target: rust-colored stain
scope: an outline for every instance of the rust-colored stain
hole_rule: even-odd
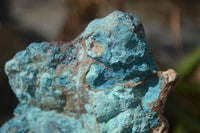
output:
[[[105,48],[100,44],[99,44],[94,40],[92,40],[90,46],[90,52],[94,51],[92,52],[94,52],[94,56],[99,56],[104,52]]]

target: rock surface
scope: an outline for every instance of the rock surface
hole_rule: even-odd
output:
[[[9,82],[20,103],[14,111],[15,117],[3,125],[0,130],[1,133],[8,132],[13,132],[58,133],[129,133],[162,132],[167,131],[167,123],[163,115],[163,110],[166,99],[169,92],[176,85],[177,75],[175,71],[171,70],[163,72],[158,70],[155,65],[151,54],[148,50],[144,31],[140,20],[131,14],[115,11],[106,17],[92,21],[87,27],[83,33],[70,43],[56,42],[33,43],[25,50],[17,53],[14,58],[6,63],[5,70],[9,78]]]

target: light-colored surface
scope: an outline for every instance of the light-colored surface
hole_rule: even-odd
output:
[[[15,28],[19,28],[22,32],[24,30],[28,30],[36,33],[44,37],[48,40],[53,40],[57,38],[60,33],[62,27],[65,19],[67,15],[67,13],[65,5],[64,0],[10,0],[10,6],[9,4],[11,18],[15,20],[16,22],[17,27]]]

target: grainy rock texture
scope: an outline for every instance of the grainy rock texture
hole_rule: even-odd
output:
[[[166,121],[163,116],[163,109],[166,98],[172,87],[176,84],[177,74],[172,70],[163,72],[156,69],[152,56],[149,52],[146,42],[145,35],[141,22],[133,15],[119,11],[115,11],[106,17],[101,19],[97,19],[91,22],[82,34],[73,41],[69,43],[53,42],[33,43],[25,50],[17,53],[14,58],[6,63],[5,68],[6,74],[8,75],[10,84],[20,103],[14,111],[15,117],[3,125],[0,130],[1,133],[8,132],[12,132],[16,133],[20,132],[51,133],[134,133],[157,132],[162,132],[167,131],[167,126]]]

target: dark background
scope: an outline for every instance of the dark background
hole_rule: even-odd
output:
[[[153,54],[156,62],[161,69],[164,70],[171,68],[175,69],[180,75],[180,79],[177,87],[171,94],[167,102],[165,109],[165,115],[169,121],[170,127],[169,132],[177,133],[200,132],[200,0],[140,0],[1,0],[0,3],[0,126],[2,124],[13,116],[13,111],[18,102],[9,85],[8,80],[4,72],[4,66],[5,62],[12,58],[16,52],[25,49],[31,42],[52,41],[60,40],[69,41],[80,34],[91,20],[102,17],[116,10],[125,11],[131,13],[140,18],[145,29],[149,47]]]

